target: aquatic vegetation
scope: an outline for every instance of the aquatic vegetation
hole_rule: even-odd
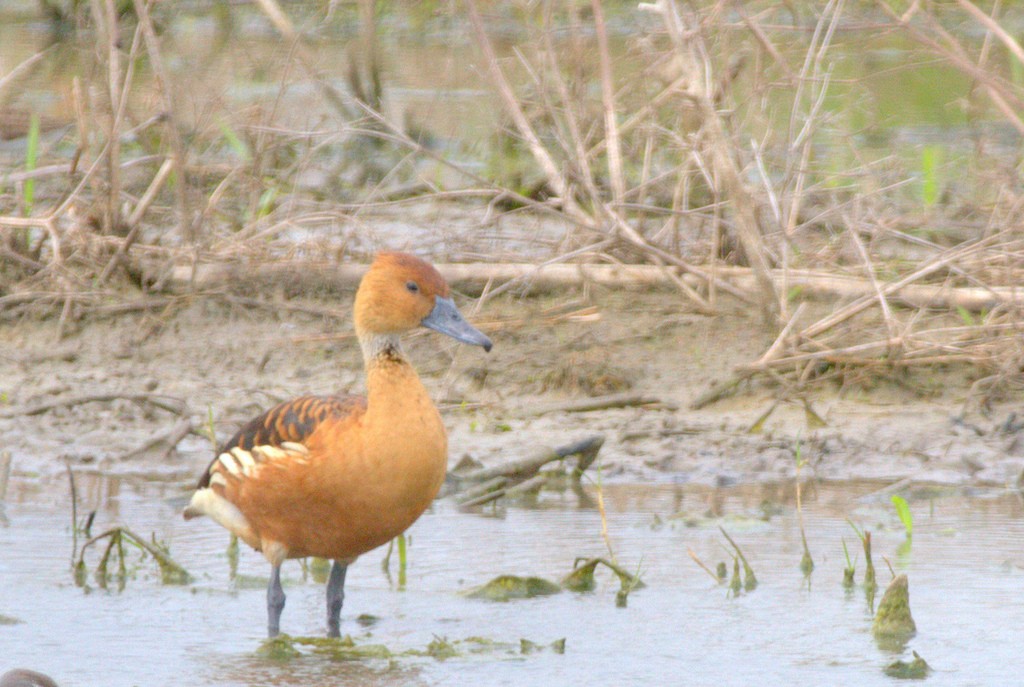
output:
[[[718,527],[722,533],[736,552],[736,557],[742,564],[744,572],[743,587],[745,591],[753,591],[758,585],[757,579],[751,566],[740,548],[722,526]]]
[[[723,584],[729,579],[728,591],[730,596],[738,596],[742,591],[751,592],[758,587],[758,581],[754,572],[745,555],[737,544],[723,527],[718,527],[736,553],[732,554],[733,564],[732,576],[730,578],[727,562],[719,561],[714,571],[702,562],[692,550],[688,549],[689,556],[718,584]],[[741,578],[741,563],[743,572]]]
[[[522,577],[514,575],[500,575],[483,585],[464,593],[468,598],[481,599],[490,601],[505,602],[515,599],[522,599],[555,594],[562,592],[561,587],[557,584],[539,577]]]
[[[149,542],[125,527],[113,527],[85,542],[78,552],[73,566],[75,583],[79,586],[86,586],[88,569],[84,559],[88,549],[102,540],[107,539],[107,545],[94,571],[95,578],[100,587],[105,588],[115,574],[108,572],[107,566],[111,561],[112,556],[116,556],[118,568],[116,575],[119,590],[123,590],[127,581],[137,567],[133,566],[130,573],[124,544],[129,544],[142,552],[144,561],[149,556],[159,567],[162,585],[185,585],[191,583],[192,577],[187,571],[170,557],[168,547],[155,539],[155,534]]]
[[[458,652],[454,644],[444,637],[439,637],[435,636],[433,640],[427,645],[426,654],[438,660],[443,660],[457,656]]]
[[[716,571],[712,571],[696,554],[692,549],[688,547],[687,552],[690,557],[693,561],[719,584],[724,583],[728,575],[728,571],[725,561],[720,561],[717,565]]]
[[[809,550],[804,523],[802,507],[802,487],[800,479],[800,470],[806,463],[802,456],[802,444],[798,435],[795,450],[796,472],[795,478],[796,486],[796,500],[803,552],[799,566],[806,579],[814,569],[814,563]]]
[[[897,514],[905,529],[907,538],[910,539],[913,533],[913,519],[907,501],[902,497],[895,494],[891,496],[891,500],[896,510]]]
[[[739,596],[742,589],[742,584],[740,576],[740,569],[738,556],[733,558],[733,571],[729,586],[729,593],[734,597]]]
[[[239,541],[237,535],[231,534],[228,546],[225,553],[229,567],[229,580],[235,580],[238,573],[239,551]]]
[[[294,644],[290,636],[282,634],[275,637],[264,640],[257,651],[257,655],[271,660],[282,661],[300,657],[302,653]]]
[[[561,580],[562,587],[570,591],[577,592],[588,592],[593,590],[596,586],[596,582],[594,578],[594,574],[596,567],[604,559],[593,558],[580,563],[581,559],[577,559],[574,563],[574,569]]]
[[[620,588],[616,595],[616,606],[623,609],[627,606],[629,594],[635,589],[641,588],[646,585],[639,579],[639,564],[636,574],[630,575],[621,571],[615,567],[613,567],[620,580]]]
[[[506,642],[477,636],[454,640],[436,635],[425,647],[399,650],[377,643],[359,643],[350,635],[338,638],[304,637],[281,634],[262,642],[256,652],[258,656],[271,660],[286,662],[310,656],[314,656],[334,661],[393,661],[403,658],[430,658],[438,661],[475,656],[520,656],[547,651],[564,655],[566,642],[564,637],[545,644],[524,638],[516,642]]]
[[[643,588],[645,586],[638,574],[632,574],[613,562],[598,557],[589,559],[577,558],[574,562],[574,569],[559,582],[564,589],[575,592],[585,592],[592,591],[596,586],[594,575],[597,565],[603,565],[613,572],[619,579],[621,587],[626,590],[626,594],[635,589]]]
[[[844,554],[846,562],[846,566],[843,571],[843,575],[842,586],[846,589],[852,589],[855,584],[855,565],[851,560],[845,538],[843,538],[842,541]]]
[[[880,646],[885,649],[896,648],[901,650],[907,641],[916,634],[916,625],[910,612],[908,578],[904,573],[893,579],[883,596],[873,622],[872,632]]]
[[[372,614],[364,613],[356,617],[356,622],[363,627],[371,627],[380,621],[380,617]]]
[[[302,559],[302,566],[305,573],[307,571],[313,581],[320,584],[325,584],[330,573],[331,561],[320,557],[312,557],[308,559]]]
[[[392,579],[391,577],[390,562],[393,550],[397,548],[398,556],[398,567],[397,590],[402,591],[406,588],[407,580],[407,566],[408,562],[407,547],[407,538],[405,533],[403,532],[390,542],[386,553],[381,563],[381,567],[387,578],[390,584]]]
[[[631,591],[645,587],[638,573],[630,573],[614,562],[600,557],[586,559],[581,557],[574,560],[574,569],[557,583],[535,576],[523,577],[515,575],[501,575],[494,578],[487,583],[464,592],[468,598],[482,599],[490,601],[505,602],[516,599],[532,598],[560,593],[563,589],[578,593],[589,592],[596,588],[595,571],[598,565],[603,565],[615,574],[621,584],[616,597],[617,605],[624,606]]]
[[[913,660],[909,662],[898,660],[886,666],[884,672],[887,676],[899,679],[913,679],[917,680],[924,679],[933,671],[925,660],[915,651],[913,653]]]
[[[873,603],[874,593],[878,587],[876,576],[875,568],[873,564],[871,552],[871,533],[865,530],[863,532],[856,527],[853,522],[848,520],[848,522],[854,530],[862,544],[865,555],[865,571],[863,585],[869,596],[869,604]]]

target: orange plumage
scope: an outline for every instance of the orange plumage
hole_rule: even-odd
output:
[[[346,566],[362,554],[388,541],[408,528],[430,504],[443,483],[447,459],[447,437],[439,413],[401,349],[399,335],[422,325],[489,350],[491,341],[464,320],[449,297],[448,285],[430,264],[403,253],[380,253],[362,281],[355,300],[354,317],[367,371],[367,396],[301,396],[270,409],[239,430],[221,449],[201,478],[184,517],[207,515],[263,553],[273,567],[268,594],[269,634],[277,634],[284,597],[279,578],[280,565],[287,558],[316,556],[335,560],[328,586],[328,633],[337,637]]]

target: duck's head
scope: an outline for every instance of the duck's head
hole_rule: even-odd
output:
[[[450,289],[441,275],[431,264],[410,254],[394,252],[385,252],[378,255],[361,282],[355,298],[354,314],[356,331],[362,342],[378,339],[395,339],[402,334],[423,326],[447,335],[461,342],[481,346],[488,352],[492,346],[491,340],[465,320],[450,297]]]

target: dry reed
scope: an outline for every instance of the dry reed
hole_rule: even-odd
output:
[[[130,19],[113,0],[92,0],[73,17],[82,75],[69,89],[76,125],[64,134],[75,150],[44,145],[38,165],[28,171],[11,162],[0,173],[0,316],[11,318],[34,310],[58,314],[58,337],[74,319],[118,305],[159,308],[176,267],[204,265],[240,266],[367,255],[375,246],[372,214],[428,203],[485,203],[485,224],[528,213],[558,224],[559,231],[515,238],[532,249],[527,259],[497,242],[460,243],[475,261],[647,265],[681,293],[688,308],[709,314],[754,306],[772,343],[758,359],[737,370],[737,378],[763,377],[799,389],[816,382],[859,375],[901,377],[908,370],[963,363],[976,370],[975,390],[985,398],[1023,385],[1022,284],[1024,280],[1024,195],[1016,178],[1017,156],[981,142],[961,189],[930,206],[910,197],[908,180],[921,173],[890,158],[867,160],[851,128],[825,106],[837,77],[837,47],[865,28],[916,43],[973,82],[971,107],[991,107],[1010,127],[1023,134],[1024,88],[992,56],[997,48],[1020,67],[1024,52],[994,8],[989,14],[968,0],[942,5],[914,3],[901,15],[888,4],[830,2],[801,10],[773,2],[686,5],[666,0],[625,8],[593,0],[587,8],[547,2],[500,7],[468,0],[464,17],[480,57],[480,72],[494,89],[506,124],[499,147],[524,171],[516,177],[474,169],[426,143],[408,124],[387,111],[374,2],[363,0],[355,11],[363,26],[344,93],[318,63],[317,43],[306,29],[273,0],[256,3],[281,38],[282,84],[275,98],[239,112],[212,93],[203,114],[186,116],[187,77],[167,65],[174,37],[159,33],[159,2],[133,0]],[[52,55],[47,48],[0,76],[0,128],[14,120],[18,91]],[[286,116],[285,94],[294,82],[311,83],[323,112],[322,126],[298,129]],[[832,312],[812,318],[807,301],[824,293],[839,301]],[[541,29],[519,32],[499,46],[493,37],[502,20]],[[503,282],[487,282],[489,298],[532,279],[522,273]],[[21,191],[30,178],[38,186],[32,212],[26,214]],[[426,162],[452,175],[443,183],[417,170]],[[979,31],[980,39],[949,30],[956,23]],[[295,240],[296,234],[344,236]],[[622,12],[632,28],[621,38]],[[228,289],[207,282],[205,292]]]

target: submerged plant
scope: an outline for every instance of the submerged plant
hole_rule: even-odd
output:
[[[143,552],[143,557],[150,556],[158,565],[161,575],[161,583],[169,585],[185,585],[192,581],[191,575],[170,557],[168,547],[156,540],[154,535],[149,542],[125,527],[113,527],[83,544],[74,564],[74,577],[77,585],[85,587],[87,572],[85,554],[90,547],[104,539],[108,540],[107,545],[95,570],[95,576],[98,584],[105,588],[113,575],[107,571],[112,556],[116,556],[118,568],[117,573],[118,589],[123,590],[129,576],[125,542]]]
[[[916,651],[912,651],[913,660],[909,662],[898,660],[885,667],[884,672],[887,676],[899,679],[909,679],[918,680],[925,679],[933,671],[928,664]]]
[[[520,654],[525,655],[535,653],[546,650],[549,650],[556,654],[561,655],[565,653],[565,646],[566,642],[565,638],[561,638],[546,645],[540,644],[527,639],[520,639]]]
[[[873,622],[872,632],[880,646],[885,649],[902,649],[906,642],[916,634],[916,626],[911,613],[909,603],[909,585],[906,574],[901,574],[893,579],[883,596]]]
[[[855,584],[855,565],[851,560],[845,538],[843,538],[842,542],[846,564],[843,574],[842,586],[846,589],[852,589]]]
[[[331,661],[387,661],[391,664],[403,657],[418,658],[432,658],[438,661],[469,655],[493,655],[520,656],[546,651],[557,654],[565,654],[565,641],[564,637],[546,644],[523,638],[515,642],[502,641],[476,636],[460,640],[435,635],[425,647],[400,650],[378,643],[359,643],[351,636],[332,638],[292,636],[282,634],[262,642],[257,652],[258,656],[275,661],[288,662],[310,656],[325,658]]]
[[[397,536],[398,564],[398,589],[401,591],[406,588],[407,578],[407,539],[404,532]]]
[[[854,530],[862,544],[865,555],[865,571],[863,585],[869,596],[870,603],[873,603],[874,592],[878,589],[876,574],[871,555],[871,532],[859,530],[853,522],[848,520],[848,522]]]
[[[694,551],[690,547],[686,550],[693,561],[719,584],[724,583],[728,575],[727,567],[725,561],[720,561],[717,565],[714,571],[701,561]]]
[[[332,562],[327,559],[319,557],[312,557],[307,559],[302,559],[304,572],[308,573],[312,580],[319,584],[325,584],[329,576]]]
[[[799,566],[799,568],[806,578],[814,570],[814,563],[810,553],[807,541],[802,510],[802,487],[800,479],[800,469],[807,463],[802,457],[802,444],[798,435],[795,449],[796,471],[795,479],[796,483],[796,494],[797,510],[800,529],[803,552]]]
[[[399,591],[405,591],[407,580],[407,540],[404,532],[390,542],[384,558],[381,563],[381,568],[387,577],[390,585],[391,581],[390,561],[393,550],[397,548],[398,556],[398,580],[397,587]]]
[[[742,551],[736,543],[726,531],[723,527],[719,526],[719,528],[722,533],[736,552],[736,556],[742,564],[744,572],[743,589],[748,592],[756,589],[758,583],[753,570]]]
[[[639,563],[638,569],[632,576],[620,570],[617,566],[610,566],[616,573],[620,581],[620,588],[616,595],[616,606],[623,609],[627,606],[629,594],[634,590],[644,586],[639,577]]]
[[[739,558],[734,556],[733,561],[733,571],[729,586],[729,591],[732,596],[735,597],[739,595],[742,589],[742,584],[740,576],[740,567]]]
[[[515,599],[531,598],[561,593],[561,588],[558,584],[539,577],[522,577],[514,575],[501,575],[481,586],[468,591],[464,594],[470,598],[481,599],[490,601],[505,602]]]
[[[907,502],[903,497],[896,495],[892,495],[891,500],[896,510],[898,517],[904,526],[907,538],[910,539],[913,533],[913,519]]]
[[[439,637],[435,635],[431,642],[427,645],[426,652],[429,656],[441,661],[457,656],[458,652],[454,644],[445,637]]]
[[[563,589],[578,593],[591,591],[597,586],[594,577],[597,565],[603,565],[613,572],[619,580],[620,586],[616,601],[620,605],[624,605],[629,593],[645,586],[639,576],[639,570],[632,574],[615,563],[603,558],[597,557],[588,559],[578,558],[574,561],[574,569],[557,583],[538,577],[531,576],[501,575],[482,585],[464,593],[469,597],[502,602],[514,599],[531,598],[559,593]]]
[[[238,565],[239,559],[239,541],[237,535],[231,533],[228,547],[225,552],[228,561],[229,569],[229,579],[233,581],[237,578]]]
[[[594,575],[596,567],[604,559],[596,558],[588,559],[580,563],[581,559],[578,558],[574,563],[574,569],[561,580],[562,587],[570,591],[577,592],[588,592],[593,590],[596,586]]]

